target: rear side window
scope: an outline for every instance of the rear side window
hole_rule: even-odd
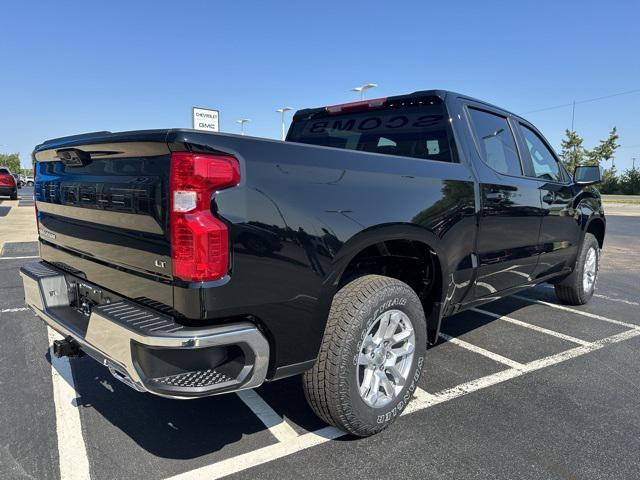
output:
[[[541,138],[535,132],[525,125],[519,124],[520,130],[528,151],[533,173],[536,177],[541,179],[560,182],[564,181],[563,175],[557,160]]]
[[[514,138],[506,118],[497,115],[473,108],[469,108],[469,112],[472,120],[474,131],[480,147],[483,160],[491,168],[500,173],[512,175],[522,175],[522,170],[518,155]]]
[[[457,161],[449,120],[444,107],[439,99],[431,98],[427,100],[417,99],[391,102],[379,108],[371,108],[361,111],[347,111],[343,113],[316,112],[305,117],[295,119],[287,137],[288,141],[390,155],[403,156],[447,162]]]
[[[4,168],[0,168],[0,174],[8,174],[10,173],[8,169]]]

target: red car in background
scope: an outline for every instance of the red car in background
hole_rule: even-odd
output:
[[[11,173],[8,168],[4,167],[0,167],[0,196],[9,196],[13,200],[18,200],[17,189],[17,184],[15,178]]]

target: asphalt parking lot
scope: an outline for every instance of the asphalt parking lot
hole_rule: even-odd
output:
[[[517,479],[640,479],[638,456],[640,449],[640,250],[635,243],[640,233],[640,217],[610,216],[596,295],[588,306],[570,308],[557,304],[551,287],[541,286],[445,320],[441,342],[428,350],[420,391],[404,416],[385,432],[367,439],[356,439],[320,422],[306,405],[298,377],[264,385],[255,391],[189,401],[168,400],[136,392],[114,379],[105,368],[87,357],[72,360],[51,358],[48,348],[54,335],[24,307],[19,267],[38,258],[35,242],[6,242],[0,254],[0,478],[128,479],[301,478],[330,479],[354,478]],[[1,201],[0,208],[34,209],[24,188],[20,202]]]

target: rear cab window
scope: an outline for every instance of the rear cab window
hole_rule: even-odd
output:
[[[458,162],[448,115],[440,97],[426,97],[380,99],[299,112],[295,117],[287,137],[287,141],[397,156],[413,157],[428,160],[448,162]]]

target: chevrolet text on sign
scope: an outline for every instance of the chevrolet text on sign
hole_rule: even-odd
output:
[[[219,111],[205,108],[193,107],[192,112],[193,116],[192,123],[194,129],[215,132],[219,132]]]

